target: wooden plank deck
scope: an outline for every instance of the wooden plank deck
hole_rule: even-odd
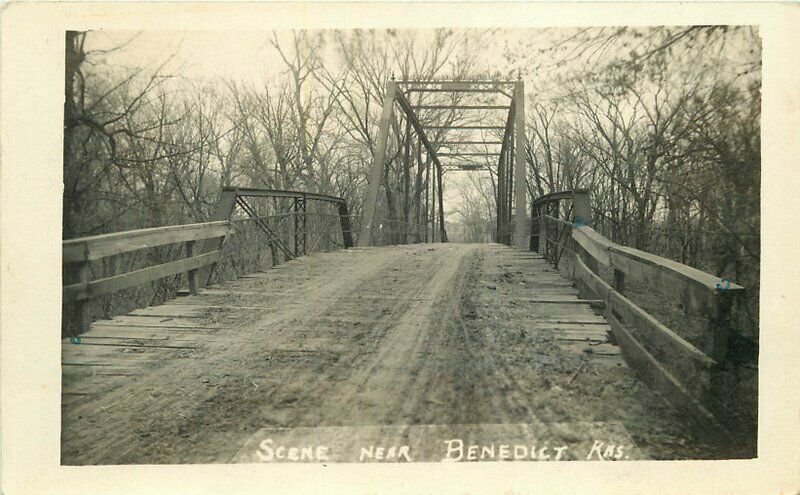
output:
[[[577,290],[571,281],[562,275],[540,255],[536,253],[499,248],[488,251],[486,265],[489,270],[487,275],[496,277],[499,283],[491,285],[496,293],[489,304],[515,308],[512,318],[524,318],[525,331],[551,335],[562,348],[582,357],[588,362],[604,366],[627,367],[618,346],[609,343],[609,337],[612,333],[610,325],[600,311],[594,309],[598,301],[580,299]]]
[[[555,390],[596,378],[582,369],[620,370],[619,380],[634,380],[617,347],[609,342],[610,326],[596,311],[597,301],[579,299],[577,290],[540,256],[497,245],[479,246],[416,245],[318,254],[260,273],[108,320],[97,320],[78,342],[62,341],[62,428],[65,463],[228,462],[254,431],[271,426],[477,422],[527,422],[536,415],[540,396],[553,397],[554,391],[536,384],[536,372],[551,376],[542,383],[561,383]],[[614,417],[597,419],[583,407],[574,408],[567,421],[625,421],[627,410]],[[207,418],[198,424],[197,416],[215,418],[231,438],[223,441]],[[220,452],[197,452],[197,442],[219,442]],[[114,421],[119,427],[83,431],[80,424],[99,425]],[[131,442],[123,452],[113,449],[120,442]],[[476,409],[475,401],[489,401]]]

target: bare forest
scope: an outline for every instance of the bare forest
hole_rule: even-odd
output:
[[[78,295],[64,303],[62,330],[70,380],[64,390],[64,459],[74,462],[214,462],[231,458],[262,427],[406,424],[477,424],[574,421],[621,422],[645,455],[657,459],[754,457],[758,422],[761,124],[761,38],[751,26],[665,26],[645,28],[367,30],[252,32],[67,32],[65,57],[63,237],[73,265],[63,264],[64,290]],[[127,382],[133,402],[96,376],[84,377],[81,365],[101,357],[151,374],[176,391],[158,397],[142,382]],[[104,252],[92,256],[84,237],[169,226],[186,232],[149,245],[128,232]],[[90,412],[90,403],[69,402],[88,393],[118,414],[95,439],[71,433]],[[662,392],[670,404],[691,408],[700,428],[689,427],[657,398]],[[179,387],[200,382],[214,388],[202,402]],[[191,445],[217,439],[221,450],[197,458]],[[113,453],[119,434],[133,437],[127,452]],[[725,439],[703,437],[704,423]],[[145,366],[158,351],[175,358],[154,358],[160,367]],[[120,434],[116,420],[136,425]],[[189,229],[205,230],[205,237],[190,237]],[[112,388],[105,394],[84,379]],[[485,409],[466,407],[486,399]]]
[[[125,230],[208,220],[222,186],[302,190],[346,198],[356,225],[361,212],[387,80],[524,78],[532,88],[527,91],[527,160],[529,197],[579,187],[591,190],[596,229],[614,241],[652,252],[747,285],[749,301],[742,310],[752,337],[756,334],[759,261],[760,115],[760,39],[752,27],[698,26],[690,27],[521,30],[347,31],[263,33],[259,50],[271,53],[271,74],[240,81],[224,74],[194,79],[181,73],[187,62],[173,43],[154,58],[136,52],[146,33],[67,32],[66,39],[63,226],[65,239]],[[385,219],[387,242],[414,242],[434,231],[436,205],[427,208],[437,194],[430,175],[402,160],[410,126],[395,116],[377,217]],[[492,240],[497,180],[492,170],[444,174],[443,218],[453,241],[483,242]],[[470,115],[436,113],[420,116],[443,124],[470,123]],[[164,297],[171,285],[163,282],[142,297]],[[260,263],[280,263],[280,253],[271,252]],[[409,154],[421,158],[421,148]],[[436,143],[448,136],[431,136]]]

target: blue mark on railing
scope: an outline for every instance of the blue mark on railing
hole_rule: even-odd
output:
[[[727,278],[722,278],[716,285],[716,289],[721,290],[726,290],[730,289],[732,281],[734,280]]]
[[[81,338],[76,336],[72,336],[74,337],[70,337],[70,342],[73,344],[80,344],[81,342]]]

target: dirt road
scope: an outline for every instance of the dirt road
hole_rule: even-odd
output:
[[[704,450],[662,400],[638,381],[609,345],[598,340],[588,361],[586,343],[602,322],[587,305],[572,304],[577,297],[567,281],[531,255],[500,246],[444,244],[358,249],[308,256],[255,275],[110,321],[96,323],[79,345],[64,343],[64,390],[62,410],[62,463],[69,464],[190,463],[229,462],[258,429],[270,427],[579,422],[621,422],[645,455],[654,458],[704,457]],[[548,329],[571,318],[571,322],[557,332]]]

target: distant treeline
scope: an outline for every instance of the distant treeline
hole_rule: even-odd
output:
[[[281,37],[265,32],[265,42],[282,57],[284,71],[262,85],[228,80],[193,82],[173,73],[170,57],[146,67],[121,67],[107,61],[120,51],[133,50],[134,42],[103,50],[92,50],[93,32],[66,33],[64,151],[64,238],[208,220],[222,185],[307,190],[346,198],[358,226],[387,81],[391,79],[484,78],[489,74],[474,55],[503,32],[434,30],[422,37],[402,31],[353,31],[297,32]],[[660,28],[608,28],[548,31],[550,45],[529,45],[528,37],[514,37],[497,63],[508,68],[491,76],[526,79],[528,187],[531,197],[571,188],[590,188],[596,229],[616,242],[653,252],[735,281],[748,288],[744,319],[757,329],[760,252],[760,154],[761,40],[753,27],[699,26]],[[394,113],[377,216],[389,228],[383,242],[413,242],[421,237],[419,224],[431,224],[435,208],[430,165],[399,111]],[[459,200],[448,208],[448,219],[461,240],[483,242],[494,227],[495,177],[490,173],[444,184],[459,188]],[[452,112],[420,115],[427,124],[475,123],[475,116]],[[414,96],[413,103],[459,103],[464,96],[428,94],[423,101]],[[428,136],[433,143],[444,140],[444,129]]]

